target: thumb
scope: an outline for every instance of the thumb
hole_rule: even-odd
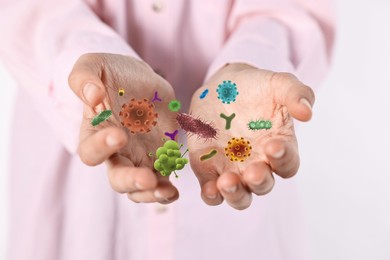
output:
[[[84,54],[77,60],[68,78],[68,82],[70,87],[77,96],[87,105],[93,108],[103,101],[106,93],[104,85],[101,79],[103,69],[102,68],[102,63],[100,60],[100,56],[96,54]]]
[[[305,85],[301,82],[293,75],[289,73],[275,73],[272,78],[271,83],[271,88],[276,90],[276,101],[278,104],[286,106],[289,113],[295,118],[301,121],[309,121],[312,116],[312,107],[315,101],[315,96],[313,90],[309,87]]]

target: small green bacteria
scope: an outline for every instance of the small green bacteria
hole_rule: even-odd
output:
[[[249,130],[253,130],[253,131],[257,130],[261,130],[264,129],[268,130],[272,128],[272,124],[271,121],[267,120],[257,120],[255,121],[251,120],[248,124]]]
[[[154,169],[160,172],[161,176],[169,176],[173,171],[177,179],[178,177],[175,171],[182,170],[187,163],[188,163],[188,159],[183,157],[188,150],[188,148],[182,155],[180,149],[183,145],[179,146],[177,142],[173,140],[167,140],[162,147],[159,147],[156,151],[156,155],[157,159],[154,163]]]
[[[168,107],[171,111],[176,112],[178,112],[180,110],[181,106],[181,105],[180,101],[176,100],[172,100],[168,105]]]
[[[234,118],[235,117],[235,113],[234,113],[229,116],[226,116],[223,112],[222,114],[221,112],[220,117],[226,120],[226,122],[225,129],[227,130],[231,128],[231,122]]]
[[[93,118],[91,122],[92,126],[96,126],[105,121],[110,117],[111,117],[112,113],[112,111],[110,110],[105,110],[103,111]]]
[[[216,155],[217,154],[217,150],[214,149],[212,150],[208,153],[201,156],[200,155],[200,160],[203,161],[210,159]]]

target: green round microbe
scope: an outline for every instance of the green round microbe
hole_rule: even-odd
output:
[[[166,154],[167,152],[167,148],[165,147],[159,147],[156,152],[156,157],[160,158],[159,157],[163,154]]]
[[[178,112],[180,110],[181,106],[181,105],[180,101],[176,100],[172,100],[168,105],[168,107],[171,111],[176,112]]]
[[[96,126],[105,121],[112,115],[112,111],[110,110],[105,110],[103,111],[93,118],[91,122],[92,126]]]
[[[161,154],[163,155],[159,156],[159,160],[162,164],[163,163],[167,162],[169,157],[168,156],[167,154]]]
[[[265,121],[261,120],[260,122],[259,120],[259,128],[257,129],[264,129],[265,127]]]
[[[172,149],[176,150],[179,149],[179,146],[177,142],[173,140],[169,140],[164,143],[164,147],[167,149]]]
[[[167,151],[167,155],[170,157],[174,156],[175,154],[174,150],[172,149],[168,149]]]
[[[272,124],[271,121],[267,120],[266,122],[265,120],[264,128],[267,129],[267,130],[272,128]]]
[[[160,172],[162,176],[169,176],[171,173],[171,171],[165,170],[161,172]]]
[[[175,162],[177,163],[175,164],[183,164],[184,162],[183,158],[177,158]]]
[[[256,130],[256,122],[254,121],[250,121],[249,125],[249,129],[252,130]]]

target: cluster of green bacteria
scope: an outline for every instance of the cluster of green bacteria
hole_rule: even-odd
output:
[[[180,149],[183,145],[179,146],[177,142],[173,140],[167,140],[162,147],[159,147],[156,152],[157,159],[154,163],[154,168],[159,171],[162,176],[169,176],[173,172],[177,178],[176,170],[182,170],[188,162],[188,158],[183,158],[184,154],[189,150],[187,149],[182,155]]]
[[[251,120],[248,124],[249,129],[252,130],[260,130],[265,129],[267,130],[272,128],[272,125],[271,121],[267,120],[255,120],[257,121]]]

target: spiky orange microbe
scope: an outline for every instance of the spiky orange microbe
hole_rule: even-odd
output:
[[[225,149],[225,156],[230,157],[230,161],[238,161],[242,162],[251,155],[250,152],[252,148],[250,145],[250,142],[243,138],[244,137],[239,138],[235,138],[233,137],[229,142],[228,140],[227,146]]]
[[[133,98],[128,104],[123,104],[122,108],[119,114],[122,126],[128,128],[132,134],[139,133],[146,133],[151,131],[151,130],[157,123],[158,114],[154,111],[154,104],[149,102],[149,100],[145,98],[142,100],[137,100]]]

